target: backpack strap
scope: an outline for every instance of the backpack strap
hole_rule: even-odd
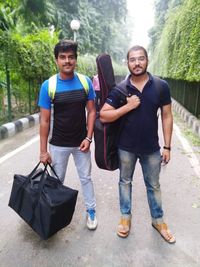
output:
[[[121,93],[122,95],[126,97],[131,96],[131,95],[128,91],[126,84],[127,84],[127,79],[124,80],[115,86],[115,89]],[[116,139],[118,143],[119,137],[120,135],[124,126],[125,122],[126,114],[125,115],[121,117],[121,121],[119,125],[119,130],[118,130]]]
[[[130,96],[127,89],[126,85],[127,83],[126,79],[124,80],[118,84],[117,85],[115,88],[117,90],[123,94],[123,95],[127,97],[128,96]]]
[[[48,94],[52,101],[54,99],[56,90],[57,82],[57,74],[54,75],[49,78],[48,93]],[[89,91],[89,84],[85,75],[78,73],[76,73],[87,95],[88,95]]]
[[[54,99],[56,90],[57,82],[57,74],[54,75],[49,78],[48,93],[48,94],[52,101]]]
[[[153,80],[155,84],[155,87],[159,96],[160,103],[162,101],[163,93],[162,87],[162,83],[160,78],[156,76],[153,76]],[[127,89],[126,86],[127,82],[126,79],[124,80],[118,84],[115,88],[116,89],[121,92],[124,96],[131,96],[131,94],[129,94]]]
[[[87,95],[89,92],[89,84],[85,75],[78,73],[76,73],[84,89]]]
[[[155,87],[159,97],[160,104],[162,103],[163,95],[163,90],[162,83],[160,78],[156,76],[153,76],[153,80],[155,84]],[[131,96],[131,95],[128,91],[126,85],[127,84],[127,80],[126,79],[124,80],[115,86],[115,89],[119,91],[121,93],[126,97]]]

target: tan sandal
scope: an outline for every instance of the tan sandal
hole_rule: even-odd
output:
[[[176,241],[175,237],[173,236],[168,228],[167,224],[166,223],[158,224],[153,224],[152,222],[152,226],[158,231],[165,241],[169,243],[170,244],[174,244]]]
[[[121,237],[125,238],[129,235],[131,224],[131,219],[129,218],[124,218],[122,217],[120,221],[118,226],[118,230],[117,233],[119,237]]]

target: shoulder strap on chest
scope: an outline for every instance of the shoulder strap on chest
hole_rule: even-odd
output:
[[[49,78],[48,93],[48,94],[52,101],[54,99],[56,90],[57,82],[57,74],[54,75]],[[87,95],[89,92],[89,84],[85,75],[78,73],[76,73]]]
[[[124,80],[118,84],[116,84],[118,85],[114,88],[123,94],[125,96],[129,96],[129,95],[126,85],[126,80]]]

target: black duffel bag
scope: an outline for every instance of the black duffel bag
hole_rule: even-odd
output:
[[[42,169],[38,169],[39,163],[28,176],[17,174],[15,173],[9,203],[8,205],[23,219],[32,227],[32,229],[38,233],[42,239],[47,239],[61,229],[70,224],[75,208],[78,192],[78,191],[63,185],[61,181],[57,178],[51,176],[47,169],[47,165]],[[54,170],[51,165],[48,164],[54,173],[56,175]]]

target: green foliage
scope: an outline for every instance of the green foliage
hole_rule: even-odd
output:
[[[111,62],[113,63],[114,74],[120,76],[126,76],[129,72],[129,71],[126,65],[124,64],[120,64],[115,62],[115,61]]]
[[[35,79],[41,82],[45,78],[49,77],[55,70],[54,58],[53,53],[53,49],[58,40],[55,34],[53,38],[51,38],[48,30],[44,30],[38,32],[34,34],[30,34],[23,37],[16,33],[13,37],[16,43],[16,51],[19,64],[20,71],[22,76],[25,80]]]
[[[150,48],[151,54],[151,60],[150,69],[156,74],[160,76],[165,77],[190,81],[200,81],[200,60],[199,56],[200,48],[200,30],[199,32],[200,24],[200,2],[197,0],[189,0],[185,1],[181,0],[171,0],[169,3],[169,7],[166,11],[166,18],[165,22],[162,26],[160,34],[160,38],[155,38],[156,31],[155,30],[157,26],[151,30],[152,43]]]
[[[96,57],[91,55],[85,54],[84,56],[80,56],[78,57],[77,66],[77,71],[90,77],[93,77],[97,72],[96,61]],[[123,64],[119,64],[112,60],[113,67],[115,75],[126,76],[128,72],[128,67]]]
[[[91,53],[92,54],[98,54],[102,52],[106,52],[112,55],[115,60],[121,61],[123,57],[123,51],[127,51],[131,38],[128,32],[127,21],[125,20],[127,11],[126,8],[126,0],[103,0],[99,1],[95,0],[78,0],[74,1],[60,0],[54,0],[57,11],[57,22],[56,27],[61,30],[60,38],[67,37],[68,39],[73,37],[73,33],[70,27],[70,23],[72,19],[78,19],[81,24],[80,28],[77,34],[78,38],[79,46],[81,54]]]
[[[72,19],[76,19],[80,20],[81,26],[77,34],[77,38],[79,45],[79,53],[77,71],[85,74],[91,77],[97,72],[96,67],[96,55],[105,52],[109,53],[113,60],[114,71],[116,75],[125,75],[128,69],[121,64],[127,50],[132,36],[128,33],[131,24],[127,27],[129,20],[127,19],[126,0],[75,0],[73,1],[67,0],[0,0],[0,86],[0,122],[5,113],[7,108],[6,95],[6,73],[10,77],[12,98],[13,120],[17,115],[16,110],[25,113],[31,112],[30,104],[36,106],[37,98],[39,89],[42,82],[57,71],[53,53],[53,49],[58,40],[62,38],[73,39],[73,33],[70,27],[70,23]],[[55,26],[55,31],[50,33],[50,26]]]
[[[40,26],[47,26],[49,22],[50,23],[54,23],[55,21],[56,10],[54,5],[48,0],[19,0],[19,6],[17,10],[18,14],[23,17],[24,21],[28,23],[33,23]]]
[[[11,14],[10,9],[11,8],[7,7],[0,6],[0,29],[5,30],[3,31],[8,30],[10,29],[8,28],[12,28],[14,27],[14,23],[12,13]]]
[[[127,51],[131,38],[129,33],[130,23],[127,18],[126,0],[103,0],[99,1],[95,0],[76,0],[72,1],[68,0],[17,0],[11,1],[7,0],[0,4],[0,8],[2,8],[2,13],[0,10],[0,28],[5,27],[7,31],[11,24],[9,16],[12,18],[16,31],[21,35],[31,34],[41,29],[54,25],[57,32],[59,32],[59,39],[64,38],[73,39],[73,32],[70,27],[70,23],[72,19],[79,19],[81,26],[77,34],[79,43],[80,52],[83,54],[89,53],[93,54],[97,54],[104,52],[111,54],[114,59],[120,62],[122,60],[124,51]],[[2,17],[6,14],[6,20]],[[10,24],[7,28],[7,22]],[[7,9],[6,13],[4,9]]]
[[[97,73],[96,64],[96,60],[95,56],[90,55],[86,54],[83,56],[79,56],[77,62],[77,71],[90,77],[92,77]]]
[[[169,0],[156,0],[155,3],[155,26],[150,29],[149,32],[149,36],[151,41],[150,44],[149,49],[150,51],[153,50],[153,49],[159,40],[162,32],[162,30],[165,24],[166,18],[166,13],[168,9]]]

